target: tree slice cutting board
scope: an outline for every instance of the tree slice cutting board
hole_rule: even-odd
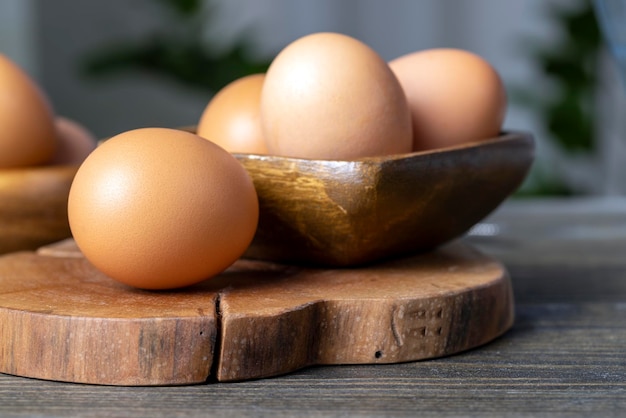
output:
[[[95,269],[81,254],[73,242],[68,240],[30,252],[17,252],[0,257],[0,372],[29,377],[72,382],[114,385],[173,385],[199,383],[207,380],[232,381],[274,376],[317,364],[397,363],[449,355],[487,343],[507,330],[513,323],[513,296],[509,277],[502,264],[464,244],[456,242],[429,253],[355,269],[314,269],[241,259],[221,275],[196,286],[174,291],[144,291],[118,284]]]

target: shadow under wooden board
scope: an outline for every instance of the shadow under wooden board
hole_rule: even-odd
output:
[[[432,252],[360,268],[332,269],[314,269],[241,259],[221,275],[198,285],[173,291],[142,291],[114,282],[89,264],[70,239],[32,252],[17,252],[0,257],[0,372],[27,377],[82,383],[114,385],[179,385],[215,381],[233,381],[276,376],[311,365],[390,363],[420,360],[454,354],[489,342],[509,329],[513,322],[513,298],[509,276],[500,263],[465,244],[454,242]]]

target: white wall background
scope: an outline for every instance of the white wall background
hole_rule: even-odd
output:
[[[244,0],[216,0],[218,15],[207,35],[212,41],[226,44],[243,29],[253,30],[256,49],[260,55],[271,56],[289,42],[307,33],[327,30],[338,31],[357,37],[371,46],[387,60],[418,49],[443,46],[464,48],[482,55],[496,67],[507,85],[526,85],[530,88],[541,88],[540,75],[519,48],[519,40],[530,35],[549,44],[558,36],[543,12],[548,3],[573,4],[570,0]],[[103,81],[83,78],[79,70],[80,59],[86,52],[120,37],[139,36],[166,20],[152,0],[0,0],[0,51],[16,60],[43,85],[58,113],[79,121],[101,138],[140,126],[179,126],[195,123],[210,97],[207,91],[195,91],[164,78],[130,73]],[[626,192],[626,183],[606,182],[606,165],[584,160],[564,168],[583,190],[601,193]],[[554,151],[544,140],[546,134],[532,115],[512,104],[508,111],[505,128],[531,130],[538,139],[540,160],[554,158]],[[609,107],[616,112],[624,105],[621,95],[612,94]],[[607,91],[615,92],[615,76],[608,65]],[[611,148],[603,154],[606,159],[625,151]],[[622,132],[614,118],[607,117],[614,127],[609,130]],[[619,160],[610,167],[623,164]]]
[[[10,57],[33,76],[38,75],[38,71],[36,59],[36,48],[35,41],[33,4],[31,0],[0,0],[0,53],[4,54]]]

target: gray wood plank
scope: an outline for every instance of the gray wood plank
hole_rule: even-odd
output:
[[[0,416],[205,416],[207,412],[221,416],[413,416],[417,413],[441,416],[499,416],[508,415],[619,416],[626,410],[626,327],[626,305],[621,303],[539,303],[518,305],[516,325],[508,334],[486,346],[447,358],[383,366],[350,366],[310,368],[281,377],[248,382],[220,384],[214,383],[183,387],[130,388],[80,385],[43,381],[0,375]]]

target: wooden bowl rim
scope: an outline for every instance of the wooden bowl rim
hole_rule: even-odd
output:
[[[20,167],[0,168],[0,176],[17,174],[24,173],[39,173],[44,174],[52,172],[64,172],[70,170],[77,170],[80,166],[80,164],[56,164],[52,165],[40,165],[34,166]]]

